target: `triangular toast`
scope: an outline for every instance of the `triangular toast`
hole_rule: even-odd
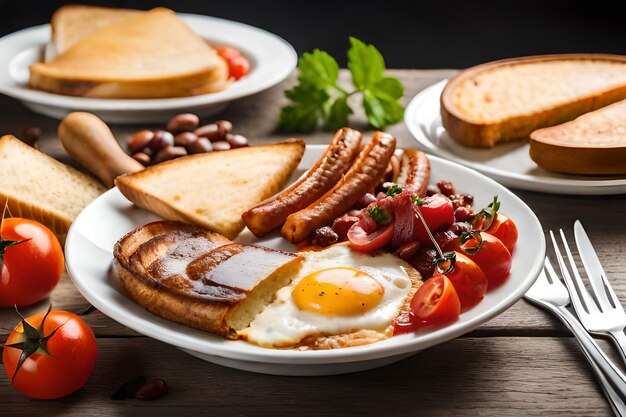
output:
[[[304,142],[300,140],[290,140],[273,144],[241,148],[227,151],[190,155],[158,164],[136,173],[119,176],[115,182],[120,191],[132,202],[170,220],[177,220],[202,226],[233,239],[245,227],[241,216],[243,212],[279,191],[297,167],[305,148]]]
[[[30,66],[30,87],[66,95],[103,98],[155,98],[191,96],[221,90],[227,85],[228,69],[226,64],[211,47],[169,9],[159,8],[115,21],[93,32],[76,43],[64,53],[48,63],[37,63]]]

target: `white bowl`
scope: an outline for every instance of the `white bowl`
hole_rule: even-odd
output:
[[[118,239],[134,228],[160,218],[135,206],[126,200],[115,187],[91,203],[75,220],[67,236],[65,251],[68,272],[74,283],[85,298],[103,313],[124,325],[142,334],[179,347],[200,358],[227,366],[256,372],[286,375],[324,375],[357,371],[384,365],[401,359],[416,352],[457,337],[474,329],[507,309],[521,298],[534,281],[540,270],[545,251],[545,241],[541,225],[535,215],[525,203],[498,183],[466,167],[435,157],[430,157],[432,166],[432,181],[452,180],[459,190],[474,194],[476,207],[486,206],[497,193],[502,203],[502,212],[516,221],[520,234],[513,256],[512,274],[503,285],[491,292],[474,308],[463,314],[457,322],[428,332],[395,336],[383,341],[363,346],[321,351],[274,350],[260,347],[240,341],[232,341],[159,318],[136,304],[118,287],[117,278],[111,268],[113,246]],[[257,240],[247,229],[236,241],[246,243],[253,242],[275,248],[293,249],[292,245],[276,235]],[[326,147],[313,145],[308,147],[298,169],[292,178],[297,178],[318,159]]]
[[[29,65],[41,61],[44,49],[50,38],[50,25],[42,25],[22,30],[6,36],[0,39],[0,92],[20,100],[26,106],[36,112],[59,119],[72,111],[79,110],[94,113],[108,123],[152,123],[163,122],[179,112],[192,112],[202,116],[208,116],[222,110],[231,101],[254,94],[272,87],[287,78],[297,64],[297,55],[291,45],[281,38],[264,30],[240,23],[212,17],[189,14],[179,14],[179,17],[202,37],[216,46],[231,46],[237,48],[250,60],[251,69],[249,74],[223,91],[209,94],[180,98],[150,99],[102,99],[65,96],[32,89],[28,87]]]

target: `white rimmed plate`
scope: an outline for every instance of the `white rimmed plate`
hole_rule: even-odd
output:
[[[22,30],[6,36],[0,39],[0,92],[20,100],[33,111],[56,118],[61,118],[70,111],[78,110],[92,112],[107,122],[114,123],[134,123],[163,122],[176,113],[185,112],[193,112],[205,117],[221,110],[231,101],[254,94],[269,88],[284,80],[293,70],[297,63],[297,55],[294,49],[283,39],[271,33],[245,24],[212,17],[189,14],[179,14],[180,18],[202,37],[216,46],[232,46],[238,49],[250,60],[251,69],[249,74],[223,91],[202,95],[180,98],[152,99],[101,99],[65,96],[32,89],[28,87],[29,65],[42,59],[45,46],[50,38],[50,25],[42,25]]]
[[[409,130],[423,150],[475,169],[503,184],[514,188],[558,194],[571,194],[602,195],[626,193],[626,177],[610,176],[595,177],[567,175],[548,172],[537,166],[530,158],[528,142],[523,141],[499,145],[491,149],[480,149],[463,146],[452,139],[442,125],[440,113],[440,95],[448,80],[444,80],[425,89],[414,97],[406,109],[404,120]]]
[[[365,346],[323,351],[276,350],[258,347],[241,341],[230,341],[214,335],[159,318],[145,310],[127,297],[117,284],[117,278],[111,268],[113,246],[118,239],[134,228],[159,218],[127,201],[115,187],[90,204],[75,220],[68,234],[65,249],[67,269],[75,285],[86,299],[105,314],[124,325],[140,333],[184,349],[191,354],[215,363],[255,372],[286,375],[324,375],[358,371],[383,365],[403,358],[416,352],[459,336],[474,329],[507,309],[522,297],[540,271],[545,250],[544,234],[538,219],[526,204],[503,186],[475,171],[437,157],[431,157],[433,181],[452,180],[459,190],[473,194],[477,207],[486,206],[496,194],[502,202],[502,211],[514,219],[521,233],[513,257],[512,275],[502,286],[489,293],[481,303],[461,316],[456,323],[424,333],[395,336],[386,340]],[[275,248],[293,250],[293,246],[276,235],[262,239],[255,239],[246,229],[237,241],[246,243],[253,242]],[[297,178],[321,156],[326,146],[314,145],[308,147],[298,169],[292,178]]]

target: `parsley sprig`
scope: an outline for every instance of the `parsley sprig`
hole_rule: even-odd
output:
[[[321,119],[325,130],[335,130],[348,124],[348,118],[353,112],[348,103],[348,97],[358,93],[362,93],[362,102],[369,124],[378,129],[383,129],[387,126],[402,121],[404,108],[398,101],[404,96],[404,88],[396,77],[386,76],[384,60],[380,52],[372,45],[350,36],[351,46],[347,52],[348,66],[355,90],[350,93],[338,85],[339,67],[335,59],[324,51],[316,49],[311,53],[304,53],[298,63],[299,73],[297,85],[284,93],[291,103],[283,108],[279,116],[277,130],[288,132],[309,132],[318,127]]]

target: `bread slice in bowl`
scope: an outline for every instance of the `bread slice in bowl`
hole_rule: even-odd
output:
[[[64,52],[49,62],[32,64],[30,68],[29,87],[63,95],[97,98],[134,99],[184,97],[220,91],[228,86],[228,68],[226,63],[206,41],[201,38],[169,9],[158,8],[115,20],[81,38]]]
[[[603,175],[626,174],[626,99],[606,107],[580,116],[574,120],[563,124],[534,131],[530,136],[530,156],[538,165],[546,170],[570,174]]]
[[[449,81],[441,95],[441,113],[443,125],[453,139],[467,146],[488,148],[502,142],[527,139],[534,130],[572,120],[580,115],[626,98],[626,56],[598,54],[567,54],[538,56],[502,60],[476,66],[463,71]]]
[[[272,298],[277,289],[287,284],[300,266],[297,255],[256,246],[243,246],[232,242],[218,234],[201,228],[174,221],[161,221],[151,223],[133,230],[117,242],[114,248],[114,268],[124,289],[133,300],[157,316],[195,328],[217,334],[227,338],[236,338],[238,331],[246,327]]]
[[[147,209],[167,219],[192,223],[213,230],[233,240],[244,228],[244,222],[241,216],[243,212],[279,191],[296,168],[304,152],[305,144],[300,140],[289,140],[272,144],[235,149],[225,152],[215,152],[186,156],[158,164],[139,172],[117,177],[115,183],[124,196],[137,205]]]
[[[143,11],[138,10],[82,5],[65,5],[58,9],[53,15],[50,22],[51,30],[51,40],[46,47],[45,61],[47,62],[52,60],[66,51],[79,41],[93,32],[118,20],[142,13]]]

